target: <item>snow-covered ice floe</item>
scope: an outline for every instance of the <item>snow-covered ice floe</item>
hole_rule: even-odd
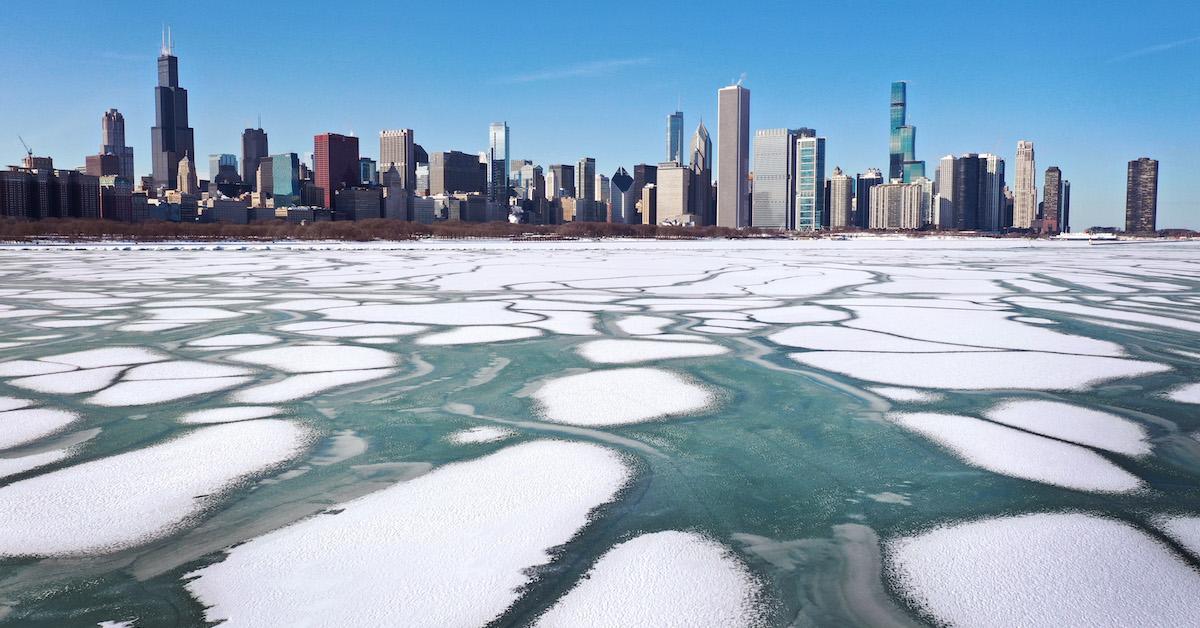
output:
[[[113,552],[168,535],[220,499],[220,495],[235,483],[296,457],[310,440],[310,430],[294,422],[264,419],[201,428],[166,442],[50,472],[0,488],[0,556],[62,556]]]
[[[757,626],[763,619],[758,604],[759,584],[726,547],[699,534],[679,531],[663,531],[639,536],[617,545],[601,556],[583,580],[540,617],[535,625],[540,628],[653,626],[659,628],[724,627]]]
[[[536,329],[504,326],[469,326],[424,336],[417,339],[416,344],[423,345],[450,345],[475,344],[519,340],[540,336],[542,332]]]
[[[625,364],[674,358],[708,357],[726,354],[730,349],[717,344],[695,342],[687,343],[634,339],[603,339],[588,342],[579,346],[578,351],[581,356],[594,363],[603,364]]]
[[[7,449],[26,444],[60,431],[80,420],[80,416],[74,412],[50,408],[25,408],[0,412],[0,450]]]
[[[457,431],[451,434],[446,439],[453,444],[473,444],[495,442],[507,439],[516,434],[513,430],[491,426],[478,426]]]
[[[1167,397],[1172,400],[1178,402],[1183,403],[1200,404],[1200,383],[1192,383],[1176,388],[1168,392]]]
[[[945,397],[942,394],[923,390],[899,387],[871,387],[869,390],[879,395],[894,401],[905,402],[935,402],[940,401]]]
[[[237,391],[230,397],[237,403],[263,404],[280,403],[305,398],[337,387],[379,379],[396,373],[398,369],[388,368],[374,368],[361,370],[343,370],[292,375],[279,381],[264,384]]]
[[[1006,389],[1051,390],[1081,390],[1110,380],[1148,375],[1172,370],[1167,365],[1123,358],[1026,351],[1000,351],[933,353],[897,353],[862,351],[811,351],[789,354],[797,362],[820,369],[844,374],[856,378],[895,386],[971,390]]]
[[[186,343],[190,346],[209,348],[220,348],[250,346],[259,346],[277,343],[279,339],[270,335],[258,333],[242,333],[240,334],[228,334],[193,340]]]
[[[498,617],[518,598],[520,588],[531,580],[530,569],[551,561],[550,549],[568,542],[587,524],[594,509],[614,499],[631,475],[618,453],[596,445],[555,441],[537,441],[509,447],[477,460],[446,465],[420,477],[339,505],[339,513],[315,516],[230,549],[225,559],[190,574],[186,586],[206,608],[206,618],[226,626],[303,625],[482,626]]]
[[[233,355],[226,358],[233,361],[270,367],[288,373],[313,373],[331,371],[375,369],[395,366],[398,358],[393,354],[370,347],[311,344],[258,350]]]
[[[892,413],[887,416],[888,420],[937,442],[968,464],[1004,475],[1084,491],[1122,493],[1137,490],[1142,486],[1141,480],[1089,449],[969,417],[931,413]]]
[[[902,596],[915,607],[944,625],[969,626],[1087,627],[1102,626],[1193,626],[1200,615],[1200,574],[1153,537],[1125,523],[1079,513],[1042,513],[948,525],[910,537],[894,539],[886,544],[888,570]]]
[[[1055,438],[1131,456],[1140,456],[1150,453],[1151,449],[1145,428],[1135,422],[1113,414],[1060,402],[1037,400],[1011,400],[1002,403],[987,411],[985,415],[990,420]]]
[[[179,423],[192,424],[225,423],[271,417],[283,414],[283,410],[277,407],[269,406],[232,406],[226,407],[193,411],[185,414],[178,419]]]
[[[1156,526],[1200,560],[1200,517],[1192,516],[1166,516],[1158,518]]]
[[[534,392],[533,396],[539,407],[539,413],[548,421],[584,426],[602,426],[644,422],[660,418],[694,413],[708,408],[715,402],[716,396],[712,391],[673,372],[652,368],[619,368],[610,370],[590,371],[547,381]]]
[[[650,316],[642,315],[631,315],[620,318],[616,322],[616,326],[622,331],[631,335],[653,335],[663,332],[661,331],[675,322],[671,318]]]

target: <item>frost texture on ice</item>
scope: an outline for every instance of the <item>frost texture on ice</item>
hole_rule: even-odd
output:
[[[1059,628],[1109,626],[1193,626],[1200,615],[1200,576],[1158,541],[1126,523],[1076,513],[1038,514],[982,520],[938,528],[915,536],[895,539],[885,544],[888,568],[903,596],[916,607],[945,624],[963,626],[1013,626]]]
[[[490,426],[478,426],[454,432],[447,436],[447,440],[454,444],[472,444],[494,442],[506,439],[516,435],[514,431],[509,429]]]
[[[451,345],[474,344],[519,340],[540,336],[542,331],[527,328],[502,326],[470,326],[422,336],[416,340],[416,344],[423,345]]]
[[[581,373],[547,381],[532,394],[541,415],[549,421],[583,426],[604,426],[643,422],[665,417],[694,413],[708,408],[715,402],[715,396],[711,391],[672,372],[653,368],[621,368]]]
[[[34,441],[62,430],[80,419],[79,415],[65,410],[46,408],[27,408],[0,412],[0,450],[8,449]]]
[[[1027,351],[1005,351],[938,353],[896,353],[861,351],[815,351],[789,354],[791,358],[808,366],[894,386],[973,390],[1006,389],[1047,390],[1081,390],[1109,380],[1147,375],[1171,370],[1169,366],[1130,359]]]
[[[195,411],[185,414],[178,419],[180,423],[189,424],[203,424],[232,422],[271,417],[284,413],[281,408],[270,406],[230,406],[232,407],[215,408]]]
[[[397,360],[395,355],[381,350],[367,347],[311,344],[259,350],[237,354],[227,357],[233,361],[271,367],[287,373],[311,373],[331,371],[372,369],[396,366]]]
[[[756,605],[759,595],[759,584],[725,546],[696,533],[676,531],[664,531],[639,536],[615,546],[604,554],[578,584],[537,620],[536,628],[570,628],[585,626],[592,628],[642,626],[661,628],[726,627],[732,628],[759,625],[763,616]]]
[[[1084,491],[1119,493],[1134,491],[1142,486],[1141,480],[1091,450],[970,417],[931,413],[893,413],[886,416],[888,420],[937,442],[968,464],[1004,475]]]
[[[168,535],[217,499],[232,484],[297,456],[308,439],[308,430],[292,422],[268,419],[205,427],[163,443],[47,473],[0,488],[0,556],[62,556],[113,552]]]
[[[304,398],[336,387],[378,379],[395,373],[397,369],[382,369],[347,370],[324,373],[308,373],[290,376],[280,381],[264,384],[235,392],[231,397],[233,401],[240,403],[280,403]]]
[[[1117,415],[1059,402],[1039,400],[1014,400],[999,404],[986,412],[985,416],[990,420],[1023,429],[1027,431],[1131,456],[1140,456],[1150,453],[1151,447],[1147,440],[1146,430],[1140,425]]]
[[[1181,403],[1200,404],[1200,383],[1194,383],[1179,387],[1167,393],[1167,397],[1172,400]]]
[[[194,572],[186,587],[206,608],[206,618],[229,628],[270,625],[481,626],[495,619],[517,600],[520,588],[531,579],[527,569],[550,562],[549,549],[567,542],[588,523],[592,510],[612,500],[629,478],[629,470],[616,452],[596,445],[555,441],[538,441],[508,447],[483,458],[447,465],[420,477],[340,505],[337,515],[318,515],[230,549],[225,559]]]
[[[721,345],[706,343],[685,343],[666,341],[619,339],[603,339],[584,343],[578,347],[579,354],[590,362],[601,364],[628,364],[674,358],[687,358],[716,356],[728,353],[729,349]]]

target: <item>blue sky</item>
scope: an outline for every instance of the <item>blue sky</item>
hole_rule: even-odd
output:
[[[377,156],[379,129],[409,127],[427,150],[483,151],[490,121],[509,121],[513,157],[550,165],[593,155],[601,172],[664,159],[665,116],[681,101],[689,134],[702,116],[716,139],[716,90],[743,74],[751,92],[751,128],[809,126],[827,137],[828,164],[853,173],[887,165],[889,81],[909,80],[909,122],[917,126],[917,155],[933,166],[944,153],[997,152],[1011,164],[1018,139],[1034,140],[1039,171],[1057,164],[1072,183],[1073,227],[1122,224],[1126,161],[1143,155],[1160,159],[1159,227],[1200,227],[1200,2],[982,2],[662,2],[292,2],[104,2],[12,3],[5,6],[0,47],[5,88],[0,91],[0,158],[15,164],[23,153],[17,135],[62,167],[75,167],[99,148],[100,114],[111,106],[124,112],[138,172],[148,174],[155,63],[162,23],[172,24],[203,173],[209,153],[240,153],[240,131],[261,116],[273,152],[312,152],[312,134],[328,131],[358,134],[366,156]]]

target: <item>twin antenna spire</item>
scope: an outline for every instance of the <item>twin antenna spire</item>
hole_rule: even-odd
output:
[[[164,25],[163,27],[160,51],[160,55],[163,56],[173,55],[174,43],[170,26]]]

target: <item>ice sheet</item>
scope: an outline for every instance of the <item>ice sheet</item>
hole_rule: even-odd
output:
[[[1141,480],[1088,449],[1042,437],[970,417],[930,413],[892,413],[887,416],[888,420],[934,441],[968,464],[1004,475],[1084,491],[1115,493],[1131,492],[1143,486]]]
[[[549,421],[586,426],[605,426],[644,422],[665,417],[695,413],[710,407],[717,399],[713,392],[673,372],[652,368],[620,368],[581,373],[547,381],[533,393],[540,414]]]
[[[615,546],[600,557],[588,574],[537,621],[536,628],[550,628],[652,626],[658,628],[726,627],[731,628],[763,625],[764,617],[758,605],[759,585],[730,550],[712,540],[692,532],[664,531],[639,536]]]
[[[238,391],[231,396],[231,400],[240,403],[279,403],[301,399],[341,386],[378,379],[394,374],[397,369],[381,369],[350,370],[292,375],[279,381],[252,387]]]
[[[310,344],[267,349],[235,354],[228,357],[228,360],[270,367],[289,373],[311,373],[331,371],[372,369],[391,367],[397,365],[397,356],[388,352],[369,347]]]
[[[525,339],[542,335],[539,330],[519,327],[495,326],[485,326],[481,325],[458,328],[448,331],[431,334],[417,338],[416,345],[456,345],[490,343]]]
[[[1110,413],[1059,402],[1040,400],[1011,400],[997,405],[984,414],[988,419],[1035,433],[1131,456],[1142,456],[1150,453],[1151,448],[1146,431],[1140,424]]]
[[[499,617],[518,598],[520,588],[530,580],[529,568],[551,561],[549,550],[569,541],[587,523],[594,508],[612,500],[629,478],[629,471],[617,453],[595,445],[557,441],[536,441],[506,448],[483,458],[444,466],[427,474],[337,506],[339,514],[315,516],[230,549],[225,559],[194,572],[185,587],[205,606],[208,621],[226,621],[224,627],[276,625],[481,626]]]
[[[950,525],[913,536],[893,540],[887,544],[888,569],[902,595],[918,608],[949,626],[1016,626],[1058,628],[1108,626],[1192,626],[1200,612],[1200,575],[1156,540],[1128,524],[1080,513],[1040,513]]]
[[[80,416],[73,412],[50,408],[28,408],[0,412],[0,451],[35,441],[46,436],[53,434],[80,420]]]
[[[307,429],[288,421],[264,419],[201,428],[166,442],[50,472],[0,488],[0,556],[56,556],[109,553],[171,534],[208,506],[218,501],[222,492],[241,479],[257,474],[299,455],[309,436]]]
[[[603,339],[585,343],[579,346],[577,350],[582,357],[596,364],[626,364],[675,358],[690,358],[723,355],[729,352],[728,348],[717,344],[703,343],[684,343],[668,341],[616,339]]]

